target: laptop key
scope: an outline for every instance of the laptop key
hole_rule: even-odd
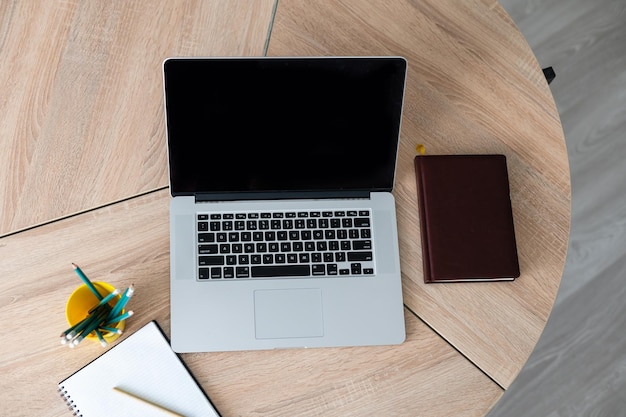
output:
[[[215,234],[213,233],[199,233],[198,236],[198,242],[201,243],[210,243],[215,241]]]
[[[251,277],[267,277],[290,276],[310,276],[310,265],[281,265],[279,266],[251,266]]]
[[[225,256],[221,256],[217,255],[219,256],[200,256],[199,259],[199,266],[218,265],[224,265],[225,261]]]
[[[312,266],[312,274],[315,275],[325,275],[325,265],[323,264],[315,264],[313,265]]]
[[[353,244],[353,249],[356,250],[367,250],[372,248],[371,240],[362,240],[358,241],[354,241]]]
[[[236,267],[236,278],[248,278],[250,275],[250,268],[246,266],[244,267]]]
[[[370,227],[370,219],[368,218],[355,218],[354,221],[354,226],[357,227]]]
[[[209,268],[199,268],[199,279],[208,279],[209,277]]]
[[[202,244],[198,246],[198,253],[201,254],[217,254],[218,252],[218,245],[216,244]]]
[[[348,261],[352,262],[353,261],[372,261],[373,259],[373,255],[371,251],[364,251],[362,252],[349,252],[347,253],[347,257]]]
[[[222,275],[222,268],[220,267],[212,267],[211,269],[211,273],[210,278],[213,279],[221,279]]]

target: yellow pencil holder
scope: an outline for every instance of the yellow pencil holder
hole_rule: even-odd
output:
[[[67,301],[65,313],[68,324],[72,326],[85,318],[89,315],[89,311],[100,302],[87,285],[83,284],[74,290]],[[103,297],[114,291],[115,287],[105,282],[92,282],[97,290]],[[116,333],[104,332],[103,337],[108,344],[117,339],[120,335]],[[125,327],[125,319],[109,326],[123,331]],[[122,295],[118,294],[110,300],[108,304],[113,308]],[[99,343],[97,336],[93,332],[85,338]],[[126,312],[123,309],[121,313]]]

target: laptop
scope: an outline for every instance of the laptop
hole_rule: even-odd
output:
[[[176,352],[193,352],[401,344],[405,338],[405,330],[395,205],[392,190],[394,183],[405,84],[406,60],[400,57],[257,57],[253,58],[167,58],[163,64],[170,189],[170,249],[171,345]]]

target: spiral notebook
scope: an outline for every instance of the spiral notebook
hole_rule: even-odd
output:
[[[188,417],[220,416],[205,393],[176,353],[173,352],[165,335],[156,322],[152,321],[70,376],[59,383],[59,391],[66,401],[74,415],[87,417],[110,416],[161,416],[176,415]],[[116,390],[122,390],[131,395],[124,395]]]

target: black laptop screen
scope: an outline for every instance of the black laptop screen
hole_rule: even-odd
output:
[[[164,64],[165,95],[171,192],[173,196],[200,193],[222,193],[369,190],[377,191],[391,190],[394,179],[406,69],[406,61],[401,58],[294,58],[188,59],[167,59]]]

